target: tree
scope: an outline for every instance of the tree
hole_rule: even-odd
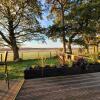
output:
[[[72,50],[71,46],[72,42],[72,39],[76,37],[75,36],[79,33],[78,30],[79,32],[79,27],[75,26],[76,25],[77,25],[75,21],[73,21],[74,16],[73,16],[71,12],[73,12],[74,9],[72,8],[74,8],[73,1],[69,0],[48,0],[50,4],[51,3],[52,4],[51,7],[51,15],[53,12],[54,16],[54,25],[51,27],[50,26],[49,29],[49,31],[47,35],[50,37],[54,38],[52,39],[56,38],[60,38],[63,43],[64,52],[66,52],[66,43],[67,45],[68,48],[67,48],[70,54],[72,54]],[[51,31],[50,33],[50,29],[51,28],[51,30]]]
[[[78,23],[81,27],[81,29],[83,40],[84,41],[83,44],[86,48],[88,53],[89,53],[89,45],[97,45],[98,43],[96,37],[99,33],[100,35],[100,32],[97,30],[99,30],[100,22],[100,0],[89,0],[91,1],[87,0],[83,1],[85,0],[75,0],[77,1],[76,4],[75,8],[74,9],[75,12],[74,13],[75,17],[74,18]]]
[[[61,41],[63,41],[60,33],[64,30],[65,33],[65,42],[68,48],[67,48],[68,50],[67,51],[69,54],[72,54],[72,48],[71,45],[76,39],[79,39],[75,37],[80,33],[77,31],[77,29],[76,29],[77,27],[73,27],[73,25],[75,26],[74,24],[72,25],[72,23],[67,23],[67,25],[65,25],[64,27],[61,27],[57,25],[53,25],[53,26],[48,27],[48,30],[46,34],[49,38],[51,38],[52,40],[54,40],[54,41],[57,40],[58,38],[61,39]]]
[[[50,34],[48,35],[54,39],[54,38],[61,38],[64,44],[66,45],[67,44],[70,54],[72,53],[71,44],[74,42],[81,44],[79,42],[79,40],[82,44],[81,45],[83,45],[87,48],[87,52],[88,50],[90,40],[89,39],[91,35],[96,36],[97,32],[97,27],[95,27],[99,24],[100,18],[100,1],[98,0],[89,0],[91,1],[85,0],[66,0],[68,1],[62,0],[48,0],[50,4],[51,3],[52,3],[51,7],[51,11],[56,15],[52,18],[54,18],[54,22],[55,26],[54,24],[53,26],[49,28],[49,32]],[[75,37],[78,35],[82,37],[78,39],[79,38],[75,39]],[[64,24],[61,24],[61,22],[63,22],[64,20]],[[61,37],[63,36],[64,38],[63,40]],[[60,34],[63,32],[65,34]],[[52,33],[50,33],[50,30],[51,30]],[[63,15],[62,13],[63,11]],[[65,47],[67,46],[63,46]]]
[[[36,0],[0,0],[0,35],[3,41],[4,41],[4,45],[9,46],[12,50],[14,54],[14,60],[18,60],[19,59],[19,55],[18,51],[19,49],[18,45],[19,45],[25,41],[28,40],[30,40],[36,36],[39,36],[38,32],[40,28],[39,21],[38,23],[38,18],[40,18],[41,14],[41,5],[40,1]]]
[[[100,1],[98,0],[94,1],[96,0],[89,0],[91,1],[85,0],[86,1],[82,0],[73,0],[75,1],[71,2],[70,12],[68,13],[66,17],[67,17],[67,21],[68,19],[73,21],[72,22],[71,24],[74,26],[79,26],[75,28],[74,27],[74,31],[73,28],[72,27],[71,33],[75,32],[74,33],[69,35],[72,35],[69,37],[69,47],[70,51],[71,51],[70,47],[71,49],[70,43],[75,42],[75,43],[79,43],[80,44],[81,42],[81,45],[85,46],[85,47],[89,53],[88,47],[89,48],[90,43],[91,39],[91,36],[95,38],[92,40],[95,40],[96,35],[100,33],[97,32],[98,28],[96,27],[100,25],[99,20],[100,22]],[[71,37],[73,37],[73,35],[76,36],[74,35],[75,34],[76,34],[80,36],[82,36],[78,39],[76,39],[70,38]],[[75,23],[76,25],[73,24]],[[66,21],[66,18],[65,19]]]
[[[62,30],[60,34],[62,34],[60,36],[62,40],[63,43],[64,53],[66,53],[66,45],[65,34],[64,30],[65,22],[64,18],[65,20],[64,16],[65,12],[65,8],[67,7],[67,1],[69,0],[47,0],[47,3],[50,4],[51,10],[51,14],[54,14],[53,19],[55,17],[54,23],[61,26],[62,28]]]

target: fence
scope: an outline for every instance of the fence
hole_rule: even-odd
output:
[[[38,59],[42,57],[49,58],[53,57],[57,55],[59,51],[59,49],[51,50],[47,49],[49,50],[20,50],[19,53],[19,57],[23,59],[23,60],[34,59]],[[81,51],[80,53],[78,49],[73,49],[73,54],[76,55],[86,55],[85,52],[86,50],[83,49],[82,53]],[[12,51],[9,51],[8,56],[8,61],[13,61],[13,55]],[[0,61],[3,61],[4,60],[3,56],[3,52],[4,51],[0,52]],[[90,52],[91,56],[93,53],[93,49],[91,49]],[[100,53],[100,48],[99,51]]]
[[[57,51],[55,50],[51,50],[53,51],[20,51],[19,53],[19,57],[24,60],[33,59],[38,59],[43,57],[47,58],[51,58],[57,55]],[[11,51],[9,51],[7,60],[9,61],[13,61],[13,52]],[[0,61],[3,61],[4,60],[3,53],[4,52],[0,53]]]

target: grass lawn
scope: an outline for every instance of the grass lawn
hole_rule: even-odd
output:
[[[8,62],[8,67],[10,80],[11,79],[23,78],[24,74],[24,70],[28,67],[30,66],[34,67],[36,65],[41,65],[41,63],[45,64],[51,64],[49,65],[53,64],[51,65],[56,64],[56,65],[60,63],[58,62],[57,58],[50,58],[52,59],[47,59],[43,61],[44,60],[24,60],[20,62],[16,63],[12,62]],[[3,76],[2,76],[4,72],[4,67],[0,67],[0,72],[1,76],[0,74],[0,79],[3,79]],[[44,62],[45,63],[43,63],[43,62]]]

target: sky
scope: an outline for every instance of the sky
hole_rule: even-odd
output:
[[[62,47],[62,42],[61,44],[60,40],[58,40],[55,42],[49,39],[46,39],[46,43],[41,43],[43,42],[32,40],[34,41],[29,42],[25,42],[22,47],[36,48],[57,48]],[[48,20],[47,18],[48,12],[47,12],[43,14],[43,19],[38,21],[40,22],[40,23],[42,27],[47,27],[53,24],[52,20]],[[42,0],[43,5],[45,3],[44,0]]]
[[[30,42],[25,42],[23,47],[32,48],[58,48],[62,47],[62,43],[58,40],[57,42],[53,42],[53,41],[48,39],[47,38],[46,43],[38,42],[39,41],[34,41],[34,40]]]
[[[29,42],[25,42],[23,46],[23,47],[36,48],[57,48],[62,47],[62,44],[59,39],[55,42],[50,39],[46,39],[46,43],[42,43],[42,41],[37,41],[33,40]],[[42,22],[40,22],[43,27],[49,27],[47,26],[52,25],[52,21],[46,19],[46,17],[45,15],[43,20],[40,21]]]

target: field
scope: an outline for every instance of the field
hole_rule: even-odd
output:
[[[31,49],[27,50],[20,50],[19,53],[20,58],[24,60],[35,59],[39,59],[43,57],[45,58],[49,58],[53,57],[57,55],[57,49],[52,49],[54,50],[50,49],[52,50],[47,49],[43,49],[35,50],[36,49],[30,50]],[[9,51],[7,61],[13,61],[13,52],[11,51]],[[4,60],[4,55],[2,55],[2,60]],[[1,53],[4,53],[4,51],[1,51]],[[0,56],[0,58],[1,58],[1,57]]]
[[[22,48],[19,52],[19,55],[21,59],[25,60],[34,59],[39,59],[43,57],[46,58],[51,58],[57,55],[59,49],[57,48],[48,48],[44,49],[44,48],[39,49],[35,48],[36,49],[32,48],[28,48],[30,49],[25,48],[23,50]],[[86,50],[84,49],[80,52],[81,51],[77,48],[73,48],[73,54],[78,55],[82,55],[80,54],[85,55],[87,55]],[[13,55],[12,51],[8,50],[9,51],[7,61],[13,61]],[[4,56],[3,54],[1,58],[1,53],[4,53],[4,50],[1,50],[0,53],[0,61],[1,59],[4,60]],[[94,49],[92,48],[90,48],[90,55],[94,53]],[[99,51],[100,53],[100,48]]]

